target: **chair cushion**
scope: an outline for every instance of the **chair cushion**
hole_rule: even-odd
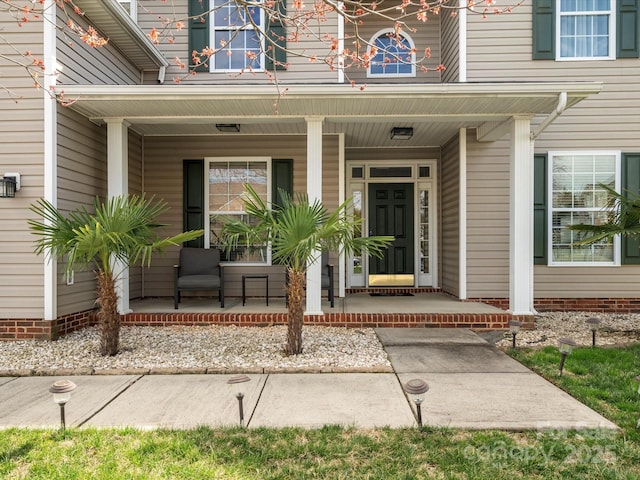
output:
[[[204,290],[215,289],[219,289],[221,284],[219,275],[189,275],[179,277],[178,280],[177,285],[179,289],[187,289],[196,290],[200,289]]]
[[[218,266],[220,262],[220,251],[216,249],[190,248],[183,248],[180,252],[180,276],[199,275],[219,275]]]

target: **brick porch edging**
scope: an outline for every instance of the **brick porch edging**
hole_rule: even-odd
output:
[[[536,298],[534,301],[534,307],[538,312],[559,311],[585,311],[603,313],[640,313],[640,298]],[[494,306],[503,310],[508,310],[509,306],[509,298],[470,298],[465,301],[485,303]]]

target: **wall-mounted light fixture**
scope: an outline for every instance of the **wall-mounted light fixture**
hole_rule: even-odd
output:
[[[413,127],[393,127],[391,130],[391,136],[390,134],[391,139],[400,140],[406,140],[410,139],[413,135]]]
[[[226,133],[236,133],[240,132],[240,125],[238,124],[216,124],[216,127],[218,131]]]
[[[21,186],[20,181],[20,173],[5,173],[3,177],[0,180],[0,198],[11,198],[15,197],[16,191],[19,191]]]

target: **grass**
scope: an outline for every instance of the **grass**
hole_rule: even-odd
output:
[[[555,478],[596,479],[640,479],[640,434],[636,426],[640,408],[635,378],[640,367],[640,345],[621,348],[578,349],[566,360],[564,376],[557,377],[559,354],[555,348],[515,351],[511,354],[619,425],[621,431],[530,431],[526,432],[472,431],[452,429],[427,429],[422,433],[414,429],[387,429],[365,430],[332,426],[311,430],[293,428],[279,429],[200,428],[182,431],[166,430],[143,431],[132,429],[72,429],[64,435],[53,430],[11,429],[0,432],[0,478],[59,479],[302,479],[320,478],[341,479],[551,479]]]

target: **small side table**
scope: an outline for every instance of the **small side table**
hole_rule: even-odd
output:
[[[249,279],[251,280],[256,279],[264,279],[266,284],[266,305],[269,306],[269,278],[268,274],[247,274],[242,276],[242,305],[245,306],[246,294],[246,280]]]

